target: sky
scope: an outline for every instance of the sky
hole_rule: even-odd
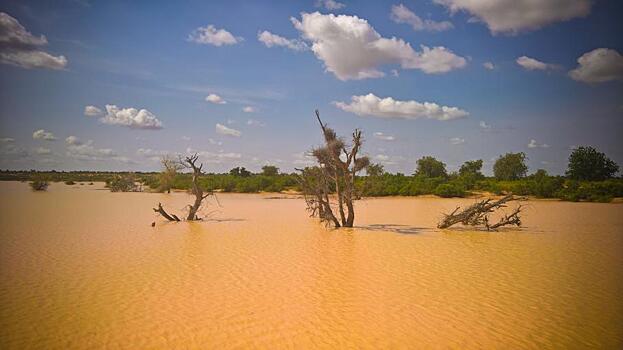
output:
[[[413,173],[418,158],[430,155],[442,160],[452,172],[466,160],[484,159],[484,172],[489,175],[496,157],[507,152],[526,152],[530,173],[542,168],[553,174],[564,174],[572,147],[592,145],[623,166],[623,22],[621,1],[558,0],[542,1],[523,0],[315,1],[97,1],[93,0],[25,1],[0,1],[0,169],[158,171],[161,155],[198,153],[208,172],[224,172],[239,165],[255,171],[270,163],[285,172],[313,164],[308,152],[323,141],[313,110],[319,109],[323,121],[347,138],[356,127],[364,131],[364,153],[391,172]]]

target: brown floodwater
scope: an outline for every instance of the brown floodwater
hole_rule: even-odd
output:
[[[109,193],[100,186],[52,184],[48,192],[33,193],[25,183],[0,182],[0,349],[194,348],[540,348],[623,348],[623,205],[533,201],[527,203],[523,229],[492,233],[463,230],[440,231],[434,228],[440,213],[474,201],[469,199],[401,198],[368,199],[357,202],[356,229],[329,230],[305,213],[304,202],[299,198],[275,199],[269,195],[219,194],[220,206],[209,207],[211,221],[188,223],[167,223],[150,210],[160,201],[167,208],[179,212],[190,199],[187,194]]]

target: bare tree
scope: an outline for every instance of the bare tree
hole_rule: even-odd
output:
[[[511,201],[520,200],[520,198],[515,197],[511,194],[497,200],[488,199],[480,201],[462,210],[458,206],[451,214],[444,214],[444,218],[438,223],[437,228],[444,229],[459,223],[472,226],[483,226],[488,230],[494,230],[500,227],[510,225],[521,226],[521,220],[519,216],[523,207],[519,205],[509,214],[504,215],[498,222],[491,224],[489,221],[489,214],[494,212],[502,208],[507,207],[506,204]]]
[[[363,141],[361,131],[357,129],[353,132],[351,144],[347,145],[342,139],[337,137],[335,131],[322,122],[317,109],[315,113],[323,133],[325,145],[311,151],[320,166],[302,170],[299,179],[311,216],[318,216],[321,220],[332,224],[336,227],[352,227],[355,219],[354,200],[359,198],[355,188],[355,180],[357,173],[367,167],[371,163],[367,157],[358,157]],[[337,200],[337,210],[339,217],[334,214],[330,199],[333,191]]]
[[[195,154],[183,159],[180,156],[178,163],[182,168],[187,168],[192,170],[192,179],[190,191],[195,197],[194,203],[188,205],[189,210],[186,219],[188,221],[200,220],[197,213],[201,207],[203,200],[214,193],[211,191],[205,193],[199,184],[199,178],[202,174],[203,163],[198,166],[196,164],[199,155]],[[158,203],[158,208],[154,208],[153,210],[161,215],[169,221],[180,221],[179,217],[174,214],[170,214],[166,212],[160,203]]]

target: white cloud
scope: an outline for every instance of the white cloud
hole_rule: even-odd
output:
[[[623,80],[623,57],[616,50],[605,48],[599,48],[584,54],[577,59],[579,66],[569,72],[569,76],[574,80],[589,83],[597,83],[618,80]]]
[[[44,68],[58,70],[65,68],[68,61],[64,56],[54,56],[40,49],[49,43],[44,35],[37,37],[28,32],[16,19],[4,12],[0,12],[0,63],[8,64],[28,69],[33,68]]]
[[[435,3],[445,6],[453,13],[460,11],[468,12],[487,25],[490,31],[495,34],[499,33],[516,34],[523,31],[535,30],[550,24],[588,15],[592,4],[592,0],[460,0],[434,0]]]
[[[387,38],[382,37],[365,19],[361,19],[356,16],[325,14],[316,13],[302,13],[300,22],[297,18],[290,18],[296,29],[300,31],[304,39],[312,43],[311,49],[317,58],[324,62],[326,70],[332,73],[340,80],[378,78],[386,75],[377,67],[389,64],[398,64],[404,69],[418,69],[429,74],[445,73],[466,66],[466,60],[443,47],[431,47],[421,46],[421,52],[416,52],[409,43],[395,37]]]
[[[491,129],[491,125],[486,123],[485,121],[480,121],[479,123],[479,127],[484,130],[489,130]]]
[[[92,139],[85,143],[75,144],[68,144],[66,153],[67,157],[72,158],[78,160],[90,160],[88,161],[107,159],[113,159],[119,156],[111,148],[98,148],[94,147]]]
[[[394,5],[392,6],[390,18],[397,23],[405,23],[410,25],[416,31],[426,30],[429,31],[443,31],[448,30],[453,28],[452,22],[447,21],[443,21],[439,22],[432,20],[427,19],[425,20],[422,19],[402,4],[398,5]]]
[[[382,132],[376,132],[373,134],[374,138],[385,141],[394,141],[395,139],[395,137],[391,135],[387,135]]]
[[[247,125],[252,126],[256,126],[263,127],[266,125],[262,122],[257,120],[252,119],[248,119],[250,120],[247,120]]]
[[[342,3],[338,2],[334,0],[317,0],[315,4],[316,7],[323,7],[328,10],[337,10],[345,7],[346,5]]]
[[[50,132],[48,132],[43,129],[40,129],[36,131],[32,134],[33,139],[39,139],[49,141],[54,141],[58,139]]]
[[[50,149],[42,147],[38,147],[34,149],[34,153],[40,155],[47,155],[52,153]]]
[[[12,138],[4,137],[6,138],[0,138],[0,143],[12,143],[16,140]]]
[[[224,104],[228,103],[219,96],[219,95],[211,93],[204,99],[208,102],[210,102],[216,104]]]
[[[491,62],[484,62],[483,65],[483,67],[489,70],[491,70],[495,69],[495,67],[493,63]]]
[[[106,105],[106,115],[99,120],[102,122],[111,125],[117,125],[135,129],[163,129],[163,124],[156,116],[146,109],[126,108],[121,109],[114,105]]]
[[[399,75],[399,74],[398,70],[394,69],[393,69],[391,70],[390,71],[391,75],[395,77],[398,77]]]
[[[450,143],[453,145],[459,145],[465,143],[465,139],[457,137],[455,137],[450,139]]]
[[[217,123],[215,127],[217,133],[228,136],[239,137],[241,136],[241,132],[238,130],[233,129],[219,123]]]
[[[557,67],[556,65],[545,63],[535,59],[526,56],[522,56],[516,59],[516,63],[522,67],[527,70],[544,70],[553,69]]]
[[[148,148],[139,148],[136,152],[137,155],[140,156],[147,158],[152,161],[159,161],[162,157],[170,154],[170,152],[165,150],[155,150]]]
[[[183,136],[180,138],[184,141],[190,141],[191,139],[191,137],[187,136]]]
[[[208,141],[211,145],[220,145],[218,146],[222,145],[222,142],[221,141],[217,141],[211,138],[209,138]]]
[[[103,114],[103,111],[99,108],[95,106],[89,105],[87,106],[85,106],[84,113],[85,116],[99,116]]]
[[[381,153],[374,156],[373,159],[380,163],[387,165],[394,165],[404,160],[404,157],[400,156],[391,156],[384,154]]]
[[[225,45],[233,45],[239,43],[244,39],[241,37],[236,37],[226,30],[224,29],[216,29],[213,25],[209,25],[205,27],[200,27],[196,29],[189,35],[188,40],[200,44],[206,44],[213,45],[219,47]]]
[[[202,162],[211,163],[221,163],[234,160],[238,160],[242,158],[242,156],[240,153],[219,151],[218,153],[207,151],[199,151],[191,148],[187,148],[186,152],[190,154],[197,154],[200,158]]]
[[[348,112],[354,113],[360,116],[367,115],[385,118],[412,119],[426,118],[426,119],[449,120],[466,117],[469,113],[456,107],[441,106],[435,103],[425,102],[423,103],[412,100],[405,101],[395,100],[392,97],[380,98],[371,93],[367,95],[352,96],[350,104],[342,102],[333,102],[337,107]]]
[[[300,166],[311,166],[315,164],[316,164],[315,158],[310,154],[306,152],[301,152],[293,154],[292,155],[293,159],[292,164]]]
[[[69,145],[81,145],[82,143],[82,142],[78,137],[74,136],[68,136],[65,140],[66,144]]]
[[[256,109],[254,107],[250,106],[245,106],[242,110],[243,112],[248,113],[255,113],[256,111]]]
[[[303,51],[308,49],[307,44],[299,39],[288,39],[272,33],[267,31],[262,31],[264,32],[258,33],[258,41],[262,42],[266,47],[270,48],[275,46],[284,47],[288,48],[295,51]]]
[[[547,144],[541,144],[537,143],[537,141],[533,139],[531,139],[528,145],[527,144],[528,148],[547,148],[551,147]]]

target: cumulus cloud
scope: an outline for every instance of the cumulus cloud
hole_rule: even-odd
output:
[[[310,154],[306,152],[298,152],[300,153],[296,153],[292,154],[293,159],[292,164],[296,165],[297,166],[311,166],[315,164],[316,164],[315,158]]]
[[[514,34],[525,31],[535,30],[550,24],[586,16],[590,13],[592,0],[548,0],[544,1],[526,0],[434,0],[435,3],[445,6],[453,13],[460,11],[468,12],[478,20],[484,22],[493,34],[501,33]]]
[[[242,158],[242,154],[233,152],[227,152],[221,151],[217,152],[203,151],[199,151],[192,148],[187,148],[186,152],[190,154],[195,154],[195,153],[201,157],[201,159],[207,163],[221,163],[234,160],[238,160]]]
[[[300,51],[307,50],[308,48],[306,43],[298,39],[288,39],[272,33],[268,31],[265,31],[258,33],[258,41],[262,42],[265,46],[269,48],[277,46],[281,47],[285,47],[295,51]]]
[[[616,50],[605,48],[599,48],[584,54],[577,59],[578,67],[569,72],[569,76],[574,80],[589,83],[598,83],[616,80],[623,80],[623,57]]]
[[[526,56],[522,56],[516,59],[516,63],[522,67],[527,70],[544,70],[553,69],[557,67],[556,65],[552,64],[545,63],[535,59]]]
[[[394,141],[395,139],[395,137],[391,135],[387,135],[382,132],[376,132],[373,134],[374,138],[385,141]]]
[[[528,145],[527,144],[528,148],[547,148],[551,147],[549,145],[545,143],[541,144],[537,143],[538,142],[534,139],[531,139]]]
[[[463,138],[455,137],[450,139],[450,143],[453,145],[459,145],[465,143],[465,139]]]
[[[6,138],[0,138],[0,143],[13,143],[15,140],[12,138],[4,137]]]
[[[54,141],[58,139],[50,132],[44,130],[44,129],[41,129],[34,131],[32,136],[34,140],[35,139],[43,140],[48,141]]]
[[[256,109],[254,107],[250,106],[245,106],[242,110],[243,112],[248,113],[252,113],[256,112]]]
[[[252,119],[248,119],[247,121],[247,125],[252,126],[264,127],[266,125],[262,122],[257,120]]]
[[[220,145],[218,146],[222,145],[222,142],[221,141],[217,141],[211,138],[209,138],[208,141],[211,145]]]
[[[67,149],[66,156],[73,159],[80,160],[86,160],[90,161],[106,159],[114,159],[118,157],[116,152],[109,148],[96,148],[94,145],[92,140],[90,140],[85,143],[71,144],[67,144]],[[122,161],[127,160],[124,158],[118,159]]]
[[[397,5],[393,5],[391,9],[391,13],[390,17],[394,22],[399,23],[405,23],[410,25],[416,31],[420,31],[424,30],[429,31],[443,31],[448,30],[453,28],[452,22],[447,21],[443,21],[439,22],[432,20],[423,20],[417,15],[402,4]]]
[[[349,104],[342,102],[333,102],[337,107],[348,112],[354,113],[360,116],[369,115],[384,118],[413,119],[417,119],[421,118],[443,120],[451,120],[466,117],[469,113],[456,107],[441,106],[435,103],[427,102],[422,103],[412,100],[404,101],[396,100],[391,97],[381,98],[369,93],[368,95],[352,96]]]
[[[190,141],[191,139],[191,137],[187,136],[182,136],[181,139],[185,141]]]
[[[49,43],[44,35],[38,37],[33,35],[29,32],[20,24],[18,20],[4,12],[0,12],[0,63],[12,65],[28,69],[33,68],[44,68],[58,70],[66,67],[68,60],[63,56],[54,56],[40,49]]]
[[[106,124],[123,126],[134,129],[163,129],[163,124],[156,116],[146,109],[126,108],[121,109],[115,105],[106,105],[106,114],[99,120]]]
[[[103,114],[103,111],[99,108],[95,106],[89,105],[87,106],[85,106],[84,113],[85,116],[99,116]]]
[[[241,136],[241,132],[238,130],[231,128],[228,127],[219,123],[218,122],[215,126],[216,132],[220,134],[228,136],[239,137]]]
[[[391,156],[381,153],[382,154],[378,154],[373,157],[374,160],[385,165],[394,165],[404,160],[404,157],[400,156]]]
[[[495,69],[495,67],[493,63],[491,62],[484,62],[483,65],[483,67],[489,70],[491,70]]]
[[[228,31],[224,29],[217,29],[214,25],[209,25],[205,27],[200,27],[194,30],[188,37],[188,41],[194,42],[200,44],[207,44],[219,47],[225,45],[233,45],[239,43],[244,39],[241,37],[236,37]]]
[[[484,130],[489,130],[491,129],[491,125],[486,123],[485,121],[480,121],[479,123],[479,127]]]
[[[52,153],[50,149],[42,147],[38,147],[34,149],[34,153],[38,155],[47,155]]]
[[[324,63],[326,70],[332,73],[340,80],[375,78],[383,77],[385,73],[379,70],[379,66],[390,64],[398,64],[404,69],[418,69],[428,74],[437,74],[444,73],[466,66],[466,60],[444,47],[429,47],[421,46],[421,51],[415,51],[410,44],[401,39],[395,38],[384,38],[365,20],[355,16],[314,13],[301,13],[301,20],[290,18],[293,24],[301,33],[303,38],[311,42],[311,49],[317,57]]]
[[[204,99],[208,102],[210,102],[216,104],[224,104],[228,103],[226,101],[222,99],[222,97],[216,94],[211,93]]]
[[[66,144],[69,145],[81,145],[82,143],[82,142],[78,137],[74,136],[68,136],[65,140]]]
[[[328,10],[337,10],[345,7],[346,5],[342,3],[338,2],[334,0],[317,0],[315,4],[316,7],[323,7]]]

